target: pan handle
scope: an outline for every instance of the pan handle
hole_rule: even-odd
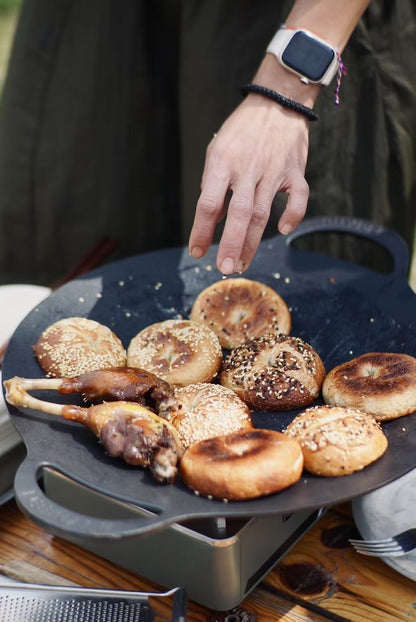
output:
[[[287,236],[286,242],[288,246],[297,238],[301,237],[308,234],[328,231],[329,232],[347,233],[369,239],[384,248],[391,255],[394,265],[392,275],[394,279],[403,278],[407,281],[407,277],[409,266],[409,254],[407,244],[401,236],[392,230],[363,219],[343,217],[318,217],[316,218],[307,218],[302,221],[293,232]]]
[[[40,483],[42,469],[48,467],[56,470],[55,466],[48,463],[40,463],[28,457],[20,465],[16,473],[14,485],[17,503],[22,511],[34,522],[46,530],[64,538],[71,536],[75,538],[107,539],[114,540],[137,535],[166,526],[176,521],[179,517],[171,516],[166,513],[160,514],[149,514],[142,517],[138,516],[130,519],[112,519],[90,516],[66,508],[52,500],[43,492]]]

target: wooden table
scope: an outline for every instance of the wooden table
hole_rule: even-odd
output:
[[[188,603],[188,622],[249,622],[260,621],[307,622],[344,621],[371,622],[416,621],[416,583],[398,573],[378,559],[360,556],[348,545],[348,538],[356,532],[349,504],[329,509],[319,521],[248,596],[239,606],[230,612],[211,611],[193,602]],[[126,570],[47,533],[26,518],[12,500],[0,507],[0,561],[2,573],[26,582],[54,585],[76,585],[85,587],[157,592],[165,591],[164,587],[150,582]],[[169,601],[151,601],[157,621],[169,620]]]

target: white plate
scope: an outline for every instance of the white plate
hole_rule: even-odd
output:
[[[49,295],[50,289],[46,287],[35,285],[15,284],[0,286],[0,345],[8,340],[14,331],[27,314],[38,304]]]
[[[13,284],[9,285],[0,286],[0,346],[7,342],[19,324],[33,308],[49,295],[50,289],[43,286],[23,284]],[[0,393],[0,456],[13,446],[20,442],[20,438],[9,420],[9,417],[2,390]],[[0,385],[2,380],[0,370]]]
[[[416,526],[416,468],[405,475],[391,483],[369,494],[352,500],[352,511],[358,529],[363,539],[377,539],[389,537],[405,530]],[[405,576],[416,581],[416,550],[405,555],[391,558],[381,557],[384,562]]]

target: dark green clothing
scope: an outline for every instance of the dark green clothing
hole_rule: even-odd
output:
[[[272,37],[293,3],[270,0],[64,0],[24,0],[0,110],[0,283],[28,281],[48,284],[61,275],[99,239],[107,234],[120,240],[117,257],[187,243],[198,195],[206,147],[213,134],[241,100],[239,87],[251,79]],[[311,126],[307,179],[311,190],[308,215],[345,215],[366,218],[396,229],[412,245],[415,222],[416,98],[416,8],[413,0],[372,1],[342,56],[349,73],[342,81],[340,106],[334,107],[334,84],[323,90],[316,107],[320,120]],[[267,230],[274,233],[281,203],[278,199]]]

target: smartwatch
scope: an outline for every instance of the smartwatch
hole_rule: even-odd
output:
[[[326,85],[330,83],[338,71],[339,63],[339,55],[336,49],[307,30],[285,28],[283,25],[277,32],[267,48],[267,52],[274,54],[282,66],[299,76],[302,82]]]

